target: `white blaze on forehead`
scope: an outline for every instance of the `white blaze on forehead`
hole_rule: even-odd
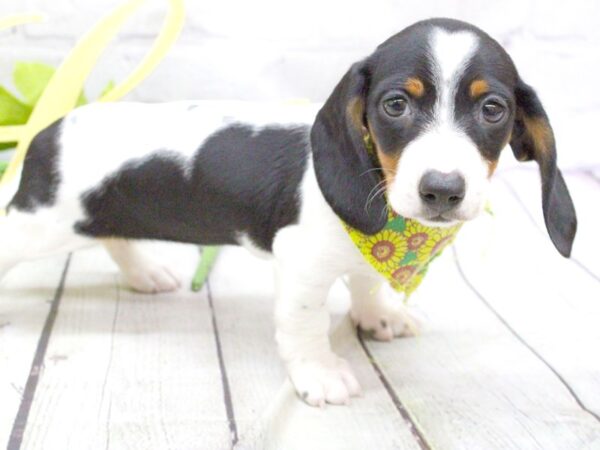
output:
[[[434,28],[430,38],[430,47],[432,68],[438,95],[436,107],[436,116],[439,121],[451,121],[453,114],[455,92],[462,75],[478,45],[477,38],[472,32],[466,31],[451,32],[440,28]]]
[[[432,33],[430,40],[430,45],[431,51],[439,78],[446,84],[451,81],[460,70],[463,69],[477,48],[477,38],[472,32],[466,31],[450,32],[440,28],[435,28]]]

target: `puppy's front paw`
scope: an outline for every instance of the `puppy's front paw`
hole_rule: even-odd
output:
[[[351,312],[351,317],[355,325],[364,331],[370,334],[374,339],[382,341],[391,341],[394,337],[407,336],[413,336],[417,334],[420,326],[419,322],[413,317],[409,313],[401,303],[395,304],[387,300],[366,305],[362,304],[359,306],[353,305]]]
[[[146,261],[138,266],[130,267],[124,274],[127,283],[135,290],[144,293],[159,293],[175,291],[181,287],[181,282],[178,276],[173,273],[167,267],[148,261]]]
[[[309,405],[323,407],[325,403],[336,404],[349,404],[350,397],[360,395],[361,391],[360,386],[353,373],[348,362],[332,353],[326,357],[316,360],[300,360],[291,362],[288,366],[289,374],[299,396]]]

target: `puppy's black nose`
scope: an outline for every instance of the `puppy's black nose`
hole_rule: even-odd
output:
[[[464,197],[466,188],[464,178],[458,172],[444,173],[434,170],[425,173],[421,179],[419,186],[419,193],[422,200],[432,211],[438,214],[442,214],[454,208],[460,204]]]

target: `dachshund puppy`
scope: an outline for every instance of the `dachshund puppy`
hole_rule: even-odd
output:
[[[78,109],[40,133],[31,144],[17,192],[0,222],[0,275],[21,261],[73,250],[102,241],[133,288],[145,292],[175,291],[181,284],[171,270],[142,252],[140,240],[165,240],[207,245],[239,244],[273,258],[277,271],[276,340],[292,381],[300,396],[310,405],[343,404],[359,392],[359,384],[347,363],[332,352],[328,338],[329,318],[325,303],[330,286],[339,276],[348,275],[352,294],[352,316],[360,327],[375,330],[375,338],[388,339],[405,332],[401,314],[375,288],[381,279],[352,243],[341,221],[369,235],[385,226],[387,209],[430,226],[451,226],[475,218],[484,208],[487,188],[503,148],[509,145],[519,161],[536,160],[541,172],[543,213],[550,238],[562,256],[569,256],[576,229],[576,216],[570,196],[556,162],[555,142],[549,120],[534,90],[522,80],[509,56],[497,42],[476,27],[455,20],[435,19],[416,23],[385,41],[369,56],[351,66],[317,114],[312,108],[263,106],[240,103],[216,102],[149,104],[124,103],[91,105]],[[366,147],[366,139],[373,143],[373,153]]]

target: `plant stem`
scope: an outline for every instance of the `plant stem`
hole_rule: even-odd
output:
[[[199,263],[194,276],[192,280],[192,291],[196,292],[200,291],[204,284],[211,270],[218,255],[220,248],[215,246],[207,246],[202,249],[201,259]]]

